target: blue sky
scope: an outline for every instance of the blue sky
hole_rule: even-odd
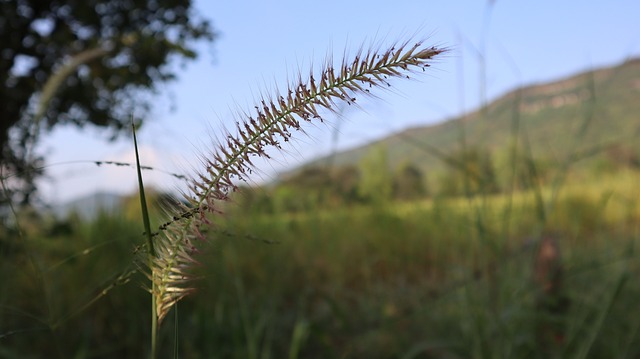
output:
[[[348,0],[300,1],[198,1],[194,3],[198,13],[211,20],[220,36],[212,46],[201,46],[199,60],[178,71],[178,80],[165,86],[155,101],[150,120],[139,133],[144,163],[174,172],[186,172],[198,164],[197,155],[206,154],[215,134],[233,125],[235,108],[250,109],[260,93],[269,93],[277,83],[281,89],[300,68],[306,74],[311,64],[320,64],[328,52],[341,55],[345,49],[354,51],[364,43],[404,40],[413,35],[452,49],[429,72],[410,81],[393,81],[394,92],[380,93],[382,100],[361,102],[362,111],[349,108],[345,111],[338,138],[340,148],[352,147],[406,128],[439,122],[476,108],[482,103],[519,86],[561,78],[590,68],[617,64],[628,58],[640,56],[640,0],[588,1],[470,1]],[[57,130],[47,136],[38,149],[48,155],[48,178],[41,186],[46,200],[60,202],[96,191],[130,192],[136,188],[135,172],[126,168],[99,167],[86,163],[58,164],[71,161],[132,161],[132,146],[130,138],[108,143],[107,135],[91,129],[81,131],[66,128]],[[330,152],[332,131],[337,125],[335,119],[328,124],[308,127],[309,136],[298,134],[296,144],[271,162],[260,165],[264,175],[257,180],[270,180],[280,171]],[[145,172],[145,179],[150,184],[172,190],[177,183],[161,172]]]

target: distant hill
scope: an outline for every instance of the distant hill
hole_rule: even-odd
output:
[[[590,153],[617,144],[640,155],[640,59],[633,59],[613,67],[597,69],[552,82],[527,86],[509,92],[491,102],[485,107],[459,118],[455,118],[436,125],[411,128],[366,145],[335,154],[332,163],[336,165],[355,164],[374,146],[384,145],[387,149],[390,163],[398,164],[404,161],[410,161],[427,172],[442,169],[445,165],[436,153],[448,154],[460,147],[464,137],[466,144],[493,150],[504,148],[517,136],[520,142],[526,136],[529,140],[534,157],[544,157],[561,163],[570,154]],[[326,157],[308,163],[304,167],[326,164]]]

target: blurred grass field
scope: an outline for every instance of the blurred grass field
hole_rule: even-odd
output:
[[[182,358],[634,358],[640,356],[639,324],[640,264],[636,252],[640,231],[640,173],[628,171],[597,179],[571,178],[565,185],[518,193],[344,208],[293,214],[259,215],[232,210],[212,228],[198,258],[198,292],[178,305],[179,350]],[[10,239],[11,233],[3,233],[0,294],[0,358],[39,358],[44,353],[53,358],[137,358],[147,356],[148,298],[141,273],[119,277],[133,269],[134,247],[143,242],[140,219],[105,213],[91,222],[42,223],[29,225],[27,216],[23,216],[23,236]],[[540,238],[555,237],[560,250],[562,300],[569,303],[557,312],[540,305],[541,288],[532,278]],[[161,328],[161,346],[173,348],[174,315],[170,314]],[[544,206],[544,219],[539,216],[540,197]]]

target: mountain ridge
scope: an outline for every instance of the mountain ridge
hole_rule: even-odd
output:
[[[587,152],[596,148],[614,145],[622,145],[640,154],[640,147],[633,138],[640,132],[640,58],[630,58],[619,64],[580,72],[551,81],[526,85],[506,92],[480,108],[461,116],[455,117],[433,125],[411,127],[359,146],[309,161],[292,172],[308,167],[319,166],[330,158],[334,165],[356,164],[375,146],[386,146],[390,163],[412,162],[425,171],[437,171],[443,169],[442,155],[450,154],[461,146],[463,137],[466,146],[481,146],[493,152],[508,145],[510,138],[530,141],[533,156],[559,160],[574,153]]]

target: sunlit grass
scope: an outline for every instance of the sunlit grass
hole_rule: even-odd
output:
[[[532,192],[471,198],[438,199],[413,203],[390,203],[383,207],[355,207],[308,213],[273,215],[248,215],[231,211],[221,223],[206,234],[211,239],[199,255],[197,294],[181,304],[180,347],[184,357],[256,358],[292,356],[301,358],[362,357],[549,357],[541,348],[536,327],[536,288],[532,278],[536,235],[548,230],[558,236],[565,271],[564,286],[571,305],[565,316],[565,339],[552,350],[562,357],[620,357],[640,353],[636,300],[640,292],[637,281],[625,279],[640,275],[640,263],[634,254],[640,228],[637,205],[638,189],[633,185],[640,175],[632,172],[578,182],[572,180],[561,188],[543,229],[533,213],[536,203]],[[140,275],[131,275],[129,283],[109,287],[132,261],[131,244],[141,237],[138,219],[103,214],[92,223],[76,223],[68,233],[50,237],[45,230],[31,232],[27,244],[45,276],[46,294],[29,267],[19,268],[26,258],[24,249],[14,248],[13,277],[2,286],[15,294],[4,309],[12,314],[6,324],[29,329],[28,333],[9,334],[2,340],[17,354],[31,348],[98,357],[144,357],[140,344],[148,335],[144,320],[148,307]],[[159,332],[159,346],[170,346],[171,329]],[[543,199],[551,203],[552,188],[542,188]],[[97,296],[98,300],[76,316],[77,310]],[[167,316],[168,328],[173,324],[172,316]],[[15,357],[9,350],[1,355]],[[504,219],[511,220],[506,231]]]

